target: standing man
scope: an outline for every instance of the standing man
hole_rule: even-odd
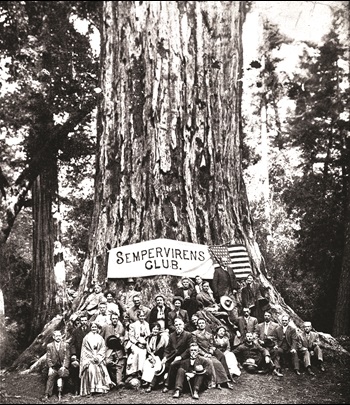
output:
[[[69,375],[69,370],[68,370],[70,358],[69,344],[62,342],[62,336],[60,330],[53,331],[53,342],[48,344],[47,347],[46,360],[48,368],[48,376],[46,386],[45,395],[42,400],[47,401],[51,395],[52,397],[55,382],[57,382],[58,394],[58,398],[59,402],[61,399],[64,381]]]
[[[238,290],[238,285],[236,277],[232,269],[227,266],[228,261],[228,257],[223,257],[222,262],[220,267],[215,268],[212,284],[213,293],[217,303],[219,303],[222,296],[226,295],[236,299],[236,294]]]
[[[111,324],[106,325],[102,328],[101,335],[105,340],[107,348],[106,355],[106,365],[112,381],[116,384],[117,388],[121,388],[125,384],[122,382],[123,378],[123,372],[125,364],[126,358],[124,348],[125,328],[119,320],[119,315],[113,312],[110,317]]]
[[[80,316],[81,325],[73,330],[71,339],[70,344],[70,352],[71,356],[70,371],[73,384],[74,388],[74,395],[78,396],[80,389],[80,384],[79,369],[81,353],[82,343],[84,338],[90,330],[90,328],[88,325],[88,317],[86,313]]]

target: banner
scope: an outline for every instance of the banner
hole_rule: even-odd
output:
[[[108,267],[107,278],[114,278],[143,277],[149,276],[164,275],[169,275],[182,277],[185,276],[193,278],[198,275],[205,279],[212,279],[214,271],[213,262],[207,246],[203,245],[173,240],[167,239],[157,239],[114,248],[109,251]]]

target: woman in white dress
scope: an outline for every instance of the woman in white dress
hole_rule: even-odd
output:
[[[145,320],[146,316],[144,311],[140,310],[137,313],[138,320],[130,324],[129,329],[129,339],[126,348],[130,353],[128,356],[126,364],[126,376],[134,375],[141,376],[144,365],[146,358],[147,353],[146,344],[146,339],[150,334],[149,323]]]
[[[91,324],[90,331],[84,338],[82,344],[79,375],[81,379],[80,395],[84,396],[89,395],[92,393],[107,393],[114,384],[111,380],[107,369],[105,361],[106,347],[104,338],[99,333],[99,327],[97,323],[93,322]]]
[[[218,349],[224,354],[228,368],[232,377],[241,375],[241,371],[238,365],[237,359],[235,355],[231,350],[230,343],[226,328],[223,326],[219,326],[216,331],[216,333],[214,336],[214,346]]]

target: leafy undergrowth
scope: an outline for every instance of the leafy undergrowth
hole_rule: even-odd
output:
[[[189,393],[185,393],[178,399],[172,399],[172,390],[164,395],[160,389],[147,394],[142,387],[138,392],[129,389],[113,390],[107,394],[88,397],[74,397],[68,393],[63,396],[61,403],[72,404],[94,404],[98,403],[105,404],[191,404],[195,403],[208,404],[308,404],[350,404],[350,359],[346,358],[340,361],[325,362],[326,369],[325,373],[321,373],[318,369],[314,369],[316,376],[310,376],[303,372],[301,376],[296,376],[292,370],[284,370],[284,377],[278,377],[270,375],[252,375],[244,372],[236,381],[233,391],[223,388],[222,390],[212,389],[201,393],[199,401],[192,399]],[[45,388],[43,377],[37,374],[3,373],[0,377],[0,399],[2,404],[16,404],[41,403]],[[55,395],[49,399],[48,403],[58,403],[57,397]]]

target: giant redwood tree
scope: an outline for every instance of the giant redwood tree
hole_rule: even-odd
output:
[[[245,2],[222,1],[218,2],[104,2],[103,10],[101,64],[101,84],[102,94],[98,132],[99,146],[95,187],[96,187],[89,256],[85,263],[79,294],[74,306],[78,309],[92,280],[104,281],[106,277],[107,247],[120,246],[157,238],[165,238],[210,245],[233,241],[245,243],[252,259],[255,273],[261,274],[261,255],[255,241],[245,188],[242,178],[241,153],[241,122],[242,26],[245,15]],[[269,282],[261,275],[263,283]],[[271,295],[279,296],[271,289]]]

